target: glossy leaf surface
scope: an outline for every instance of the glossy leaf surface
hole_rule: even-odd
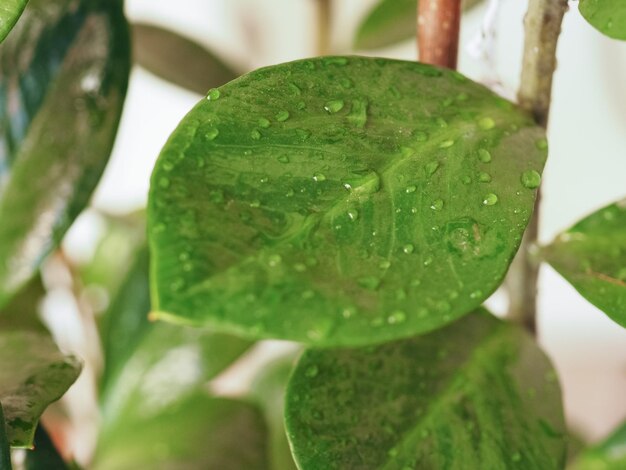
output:
[[[201,392],[197,392],[173,406],[162,411],[155,415],[147,414],[131,416],[115,433],[108,433],[102,437],[92,468],[96,470],[129,470],[143,468],[159,470],[193,470],[197,469],[214,470],[267,469],[267,432],[261,413],[252,405],[233,400],[212,398]]]
[[[0,305],[6,302],[9,296],[29,279],[42,259],[54,246],[87,202],[105,166],[113,144],[125,94],[130,66],[128,32],[120,0],[94,0],[79,2],[68,0],[31,0],[21,20],[0,50],[0,221]]]
[[[410,39],[415,39],[417,22],[417,0],[380,0],[367,14],[357,29],[354,47],[358,49],[373,49],[392,45],[398,42]],[[483,0],[463,0],[462,9],[468,10]]]
[[[626,466],[626,423],[623,423],[617,430],[602,442],[582,452],[570,470],[623,470]]]
[[[203,95],[211,88],[219,86],[235,78],[239,75],[212,53],[202,46],[171,31],[166,30],[159,27],[145,24],[134,24],[132,28],[133,40],[133,53],[135,62],[152,73],[177,85]]]
[[[35,448],[27,452],[24,463],[24,470],[68,470],[68,467],[60,455],[43,426],[40,423],[35,433],[34,444]]]
[[[335,469],[509,469],[538,470],[563,468],[566,453],[564,424],[558,382],[549,361],[529,336],[517,327],[501,322],[483,312],[472,314],[446,328],[424,336],[361,349],[308,350],[301,358],[291,378],[287,393],[286,412],[287,433],[300,470]]]
[[[72,356],[67,356],[59,352],[51,338],[44,334],[31,331],[1,331],[0,336],[0,399],[4,411],[10,445],[16,447],[30,447],[38,420],[42,413],[49,404],[59,399],[78,377],[81,367],[79,361]]]
[[[0,4],[0,43],[5,39],[21,15],[28,1],[29,0],[2,0],[2,4]]]
[[[269,429],[269,440],[270,452],[269,457],[271,470],[297,470],[293,459],[287,438],[284,423],[284,403],[285,391],[289,377],[294,366],[296,354],[289,354],[273,361],[266,365],[253,381],[251,388],[251,397],[258,403],[265,414]]]
[[[543,131],[511,104],[456,73],[417,63],[354,57],[329,57],[288,63],[255,71],[211,92],[183,120],[162,151],[152,177],[148,213],[151,251],[153,308],[157,317],[177,322],[208,326],[253,337],[275,337],[323,345],[354,345],[384,341],[436,329],[476,308],[501,283],[529,218],[547,151]]]
[[[626,3],[622,0],[581,0],[578,5],[582,15],[592,26],[605,35],[615,39],[626,40]]]
[[[609,317],[626,328],[626,200],[608,206],[590,215],[563,233],[542,251],[544,258],[590,302],[606,313]]]

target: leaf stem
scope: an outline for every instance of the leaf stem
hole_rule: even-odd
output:
[[[330,49],[331,13],[331,0],[316,0],[317,4],[317,33],[316,54],[319,56],[329,55]]]
[[[461,0],[419,0],[417,12],[417,39],[419,54],[419,61],[452,69],[456,69],[457,63],[461,8]]]
[[[556,49],[564,15],[568,8],[566,0],[529,0],[528,10],[524,20],[525,37],[520,87],[518,93],[519,105],[531,113],[538,124],[546,129],[550,109],[553,74],[556,68]],[[536,335],[537,291],[539,264],[533,260],[532,250],[537,242],[539,229],[539,212],[540,193],[538,193],[535,205],[535,209],[507,281],[510,299],[509,318],[523,325],[530,332]]]

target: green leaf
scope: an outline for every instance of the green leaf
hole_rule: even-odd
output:
[[[579,10],[584,18],[596,29],[605,35],[615,39],[626,40],[626,3],[622,0],[580,0],[579,5]]]
[[[603,441],[596,445],[582,452],[577,460],[569,470],[623,470],[626,466],[626,421],[611,435]]]
[[[274,470],[297,470],[293,459],[285,431],[283,415],[285,390],[289,377],[294,365],[296,354],[287,354],[266,365],[255,378],[251,386],[250,394],[252,399],[259,404],[260,408],[264,411],[269,428],[270,468]]]
[[[620,202],[608,206],[590,215],[557,237],[551,244],[542,250],[543,257],[586,299],[600,309],[621,326],[626,327],[626,198]]]
[[[34,443],[35,449],[26,453],[24,465],[24,470],[67,470],[68,466],[61,457],[47,433],[42,425],[39,425],[35,433]]]
[[[58,242],[71,223],[87,203],[108,159],[116,133],[126,90],[130,65],[128,31],[120,0],[93,0],[78,3],[72,0],[32,0],[16,28],[0,49],[0,203],[0,303],[4,304],[12,293],[29,279],[43,258]]]
[[[17,22],[23,11],[28,1],[29,0],[3,0],[0,6],[0,43],[3,41]]]
[[[470,315],[442,330],[420,337],[368,348],[336,350],[307,350],[301,358],[288,385],[285,416],[288,435],[299,469],[443,469],[509,469],[538,470],[564,468],[566,441],[559,387],[553,367],[531,338],[520,329],[481,312]]]
[[[136,63],[154,74],[177,85],[203,95],[211,88],[219,86],[237,77],[239,74],[226,65],[216,56],[202,46],[173,32],[154,26],[146,24],[136,24],[132,26],[134,59]]]
[[[371,49],[389,46],[401,41],[416,37],[417,19],[417,0],[380,0],[369,12],[359,26],[356,33],[354,47],[358,49]],[[462,7],[465,12],[478,4],[483,0],[463,0]]]
[[[31,447],[37,421],[47,406],[61,397],[77,378],[81,369],[80,363],[75,357],[62,354],[51,339],[47,335],[31,331],[1,331],[0,336],[0,399],[4,410],[9,440],[12,447]]]
[[[112,470],[145,468],[175,470],[186,469],[227,470],[254,469],[267,470],[267,431],[260,412],[250,404],[228,399],[212,398],[200,391],[188,397],[176,405],[156,414],[135,414],[113,433],[108,433],[100,440],[93,466],[94,470]]]
[[[7,433],[7,429],[5,423],[3,410],[1,402],[0,404],[0,469],[5,470],[11,470],[12,467],[11,462],[11,456],[10,449],[8,441]]]
[[[33,331],[43,333],[47,333],[46,329],[39,317],[39,305],[42,301],[46,293],[40,276],[36,276],[15,295],[8,304],[0,309],[0,331],[19,330]]]
[[[454,72],[412,62],[354,57],[327,57],[289,63],[257,70],[211,92],[187,115],[164,147],[152,176],[148,212],[154,315],[171,321],[211,327],[248,336],[283,338],[324,346],[353,345],[387,341],[436,329],[473,310],[499,285],[513,257],[531,213],[547,150],[543,131],[512,104]]]

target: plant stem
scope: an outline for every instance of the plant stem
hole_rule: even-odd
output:
[[[316,55],[321,56],[328,55],[330,50],[331,13],[331,0],[316,0],[317,4],[317,34]]]
[[[525,36],[520,88],[518,92],[518,101],[520,106],[531,113],[538,124],[545,128],[547,126],[551,100],[552,80],[556,65],[556,50],[558,38],[560,34],[563,17],[568,8],[566,0],[529,0],[528,10],[524,20]],[[538,192],[535,204],[535,209],[521,245],[519,253],[514,262],[507,282],[509,290],[510,300],[509,318],[521,324],[531,333],[536,334],[537,288],[539,265],[533,259],[531,251],[537,242],[539,229],[539,209],[540,195]]]
[[[461,8],[461,0],[419,0],[417,18],[417,38],[419,54],[419,61],[452,69],[456,69],[457,63]]]

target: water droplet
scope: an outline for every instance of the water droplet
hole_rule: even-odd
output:
[[[536,139],[535,144],[536,148],[540,150],[544,150],[548,148],[548,143],[547,139],[543,138],[541,138],[537,140]]]
[[[483,294],[481,290],[476,290],[470,293],[470,298],[472,299],[476,299],[482,297]]]
[[[311,378],[313,378],[317,376],[319,372],[319,368],[315,365],[312,365],[308,367],[305,372],[306,377]]]
[[[324,57],[321,62],[325,65],[337,65],[342,66],[347,64],[349,60],[345,57],[332,56],[330,57]]]
[[[366,289],[371,290],[375,290],[379,287],[380,283],[380,279],[374,276],[366,276],[368,277],[363,277],[358,279],[357,282],[360,286]]]
[[[486,172],[481,172],[478,174],[478,178],[480,182],[491,182],[492,178],[490,174]]]
[[[390,324],[396,324],[403,323],[406,319],[406,313],[400,310],[397,310],[393,312],[387,317],[387,322]]]
[[[387,269],[391,266],[391,262],[388,260],[384,260],[379,263],[379,267],[382,269]]]
[[[303,263],[298,263],[294,264],[294,270],[297,272],[304,272],[306,269],[306,265]]]
[[[174,168],[174,164],[172,162],[168,161],[164,161],[162,165],[163,170],[168,172],[172,170]]]
[[[281,163],[289,163],[289,157],[286,155],[282,155],[277,158],[277,160]]]
[[[342,313],[343,318],[347,319],[352,317],[355,315],[356,311],[355,307],[350,306],[344,308],[341,313]]]
[[[492,129],[495,125],[495,121],[490,117],[482,117],[478,122],[478,126],[483,130],[488,130]]]
[[[222,190],[217,189],[215,190],[210,191],[209,196],[209,200],[215,204],[219,204],[224,202],[224,194]]]
[[[430,207],[432,210],[439,211],[443,209],[444,205],[444,201],[441,199],[437,199],[433,201]]]
[[[299,137],[303,140],[305,140],[309,138],[311,134],[311,132],[307,130],[299,128],[295,130],[295,131],[298,137]]]
[[[260,207],[261,204],[259,200],[257,199],[250,201],[249,207],[256,208]]]
[[[423,264],[425,267],[429,266],[433,263],[433,259],[432,256],[428,256],[424,259]]]
[[[535,189],[539,187],[541,183],[541,175],[537,171],[533,170],[527,170],[522,173],[521,177],[521,181],[524,187],[531,189]]]
[[[159,183],[158,183],[160,187],[165,189],[169,187],[170,186],[170,182],[169,178],[165,177],[161,177],[160,179],[159,177]]]
[[[344,77],[339,80],[339,84],[344,88],[348,89],[353,87],[353,82],[349,79]]]
[[[414,249],[414,246],[411,244],[405,244],[402,249],[405,254],[409,254],[413,253]]]
[[[359,216],[359,212],[355,209],[350,209],[347,214],[351,221],[355,221],[357,220]]]
[[[208,90],[207,97],[206,95],[207,100],[212,101],[218,100],[220,98],[221,94],[220,90],[216,88],[215,88]]]
[[[261,134],[259,130],[255,129],[254,130],[250,132],[252,133],[250,135],[253,140],[258,140],[261,138]]]
[[[294,95],[299,96],[301,93],[301,91],[299,87],[295,84],[290,82],[288,85],[289,88]]]
[[[440,149],[448,148],[454,145],[455,141],[453,140],[446,140],[442,142],[441,142],[439,146]]]
[[[324,174],[320,173],[315,173],[313,176],[313,180],[317,182],[321,182],[326,180],[326,176]]]
[[[415,192],[417,188],[415,185],[410,185],[412,186],[408,186],[405,190],[405,192],[409,194]]]
[[[267,128],[270,127],[270,122],[268,119],[264,118],[259,118],[257,122],[258,122],[259,127],[263,128]]]
[[[485,149],[479,149],[478,152],[478,158],[481,162],[486,163],[487,163],[491,162],[492,158],[492,157],[489,151]]]
[[[438,169],[439,167],[439,163],[437,162],[430,162],[426,164],[425,168],[428,176],[432,176]]]
[[[210,141],[214,140],[219,134],[219,130],[216,128],[210,128],[205,134],[205,138]]]
[[[368,101],[363,99],[354,99],[352,102],[352,106],[349,114],[348,114],[346,119],[353,125],[358,128],[364,128],[367,122],[367,113]]]
[[[462,183],[468,185],[466,184],[470,184],[472,181],[471,177],[468,175],[463,175],[461,179]]]
[[[275,117],[278,122],[283,122],[289,119],[290,115],[290,113],[289,112],[285,110],[282,110],[277,113],[276,113]]]
[[[483,197],[483,205],[490,206],[491,206],[495,205],[498,201],[498,196],[493,193],[489,193]]]
[[[289,188],[286,192],[286,194],[285,192],[286,197],[293,197],[295,192],[294,191],[292,188]]]
[[[324,109],[329,113],[336,113],[343,109],[344,105],[344,101],[342,100],[331,100],[327,102],[326,102],[324,106]]]
[[[418,142],[426,142],[429,138],[428,134],[425,132],[421,131],[417,131],[414,135],[415,140]]]

